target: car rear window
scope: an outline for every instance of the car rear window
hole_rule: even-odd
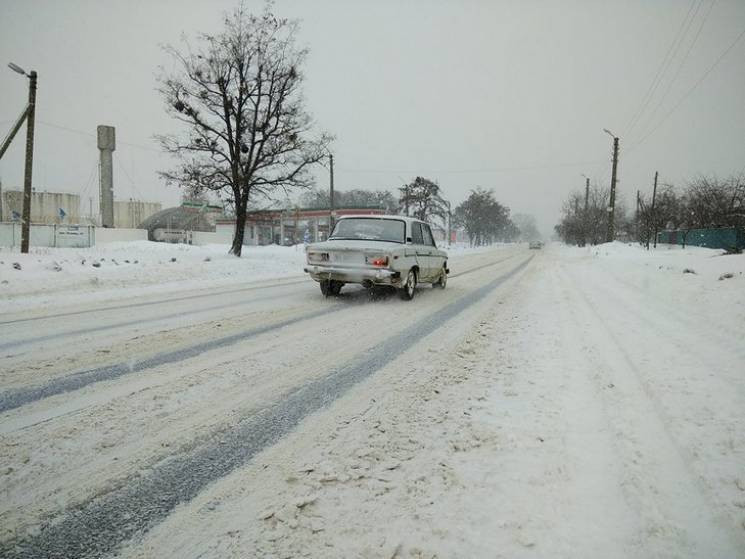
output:
[[[367,218],[347,218],[337,222],[330,239],[342,239],[383,241],[405,243],[405,222],[391,219]]]

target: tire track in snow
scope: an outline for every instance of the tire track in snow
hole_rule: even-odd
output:
[[[136,373],[159,366],[178,362],[195,357],[207,351],[226,347],[257,336],[300,322],[312,319],[350,307],[345,305],[337,304],[290,319],[264,326],[255,328],[176,350],[156,354],[143,360],[122,362],[72,373],[37,386],[15,389],[0,393],[0,414],[42,399],[83,388],[91,384],[115,379],[127,374]],[[183,315],[235,307],[236,302],[210,307],[206,309],[174,314],[150,320],[155,321],[178,317]],[[61,335],[71,335],[137,324],[146,321],[134,320],[113,325],[70,332]],[[485,268],[496,265],[511,259],[518,255],[511,256],[469,269],[452,276],[457,277],[476,272]],[[59,335],[52,335],[29,340],[0,344],[0,350],[13,346],[57,337]],[[285,297],[278,295],[267,299]]]
[[[145,359],[133,362],[123,362],[70,374],[38,386],[16,389],[0,393],[0,414],[33,402],[56,395],[80,389],[94,383],[116,379],[124,375],[141,372],[159,366],[183,361],[200,355],[205,352],[226,347],[275,330],[332,313],[346,307],[340,305],[334,305],[278,322],[250,329],[176,350],[159,353]]]
[[[306,278],[303,279],[265,285],[252,286],[190,295],[129,304],[115,305],[84,310],[64,312],[40,316],[0,321],[0,325],[14,324],[24,322],[28,322],[81,315],[112,310],[128,310],[135,308],[193,300],[258,290],[285,287],[307,282]]]
[[[677,547],[673,555],[725,557],[736,557],[737,537],[726,520],[715,510],[700,477],[693,471],[688,453],[672,434],[668,417],[660,400],[645,381],[639,367],[588,296],[579,287],[579,283],[560,267],[558,277],[565,293],[569,294],[574,303],[570,308],[578,330],[588,334],[592,350],[588,352],[588,359],[595,367],[595,379],[617,439],[617,446],[623,460],[623,468],[629,473],[623,487],[632,497],[643,520],[648,523],[644,537],[665,549],[674,542]]]
[[[509,271],[425,317],[413,328],[384,340],[355,359],[331,372],[326,376],[297,388],[256,414],[246,418],[229,428],[216,433],[203,444],[184,453],[167,458],[148,473],[135,479],[128,485],[66,512],[62,517],[48,521],[37,534],[0,543],[0,556],[8,558],[54,558],[97,557],[112,552],[123,542],[147,530],[171,512],[175,507],[192,499],[210,483],[229,474],[296,427],[308,415],[328,406],[354,386],[394,360],[415,344],[481,300],[496,288],[525,269],[534,256],[530,256]]]
[[[254,304],[255,300],[248,300],[248,301],[224,303],[203,308],[186,311],[182,311],[150,318],[140,318],[116,323],[84,328],[29,338],[22,339],[4,343],[0,343],[0,351],[22,346],[55,339],[79,335],[99,332],[136,325],[159,322],[192,315],[196,315],[217,310],[232,308],[248,304]],[[269,297],[265,297],[262,301],[285,298],[287,294],[278,294]]]

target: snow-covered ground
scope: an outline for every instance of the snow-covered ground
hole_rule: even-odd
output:
[[[551,246],[514,285],[491,298],[467,329],[439,334],[359,387],[349,397],[309,420],[291,436],[177,511],[142,540],[125,548],[124,556],[149,557],[160,555],[239,557],[252,551],[264,557],[745,557],[745,339],[741,320],[745,305],[745,258],[702,249],[648,252],[618,244],[589,249]]]
[[[65,511],[109,501],[121,519],[105,507],[74,526],[68,538],[94,550],[101,539],[120,537],[122,557],[668,557],[744,557],[745,549],[745,257],[707,249],[662,247],[655,251],[618,243],[580,249],[553,244],[538,252],[517,246],[456,253],[451,260],[452,278],[445,291],[424,288],[410,304],[391,298],[369,301],[352,289],[337,301],[324,301],[311,281],[229,296],[235,308],[224,310],[224,296],[204,302],[199,315],[162,326],[160,305],[143,306],[143,328],[136,335],[118,324],[117,309],[91,314],[100,331],[80,333],[62,317],[31,322],[40,340],[29,354],[11,346],[0,359],[0,381],[15,388],[66,378],[69,372],[128,359],[144,359],[163,349],[185,348],[226,335],[237,341],[181,359],[42,398],[0,414],[0,454],[7,456],[0,510],[0,553],[3,541],[58,542],[41,525],[78,517]],[[197,493],[179,501],[146,530],[119,536],[118,527],[134,523],[126,504],[141,499],[145,518],[164,498],[143,494],[152,478],[180,490],[205,482]],[[251,422],[263,418],[262,429],[280,434],[235,467],[214,473],[252,437]],[[303,405],[309,410],[292,429],[281,431],[284,419]],[[166,476],[173,463],[184,463],[184,479]],[[346,382],[345,374],[359,379],[337,394],[334,382]],[[32,344],[13,322],[15,344]],[[316,385],[323,405],[314,408],[310,397]],[[85,350],[60,344],[83,337]],[[78,530],[106,529],[105,536]],[[44,339],[51,330],[62,339]]]

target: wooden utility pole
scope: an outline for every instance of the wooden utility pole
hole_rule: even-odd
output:
[[[583,225],[583,247],[587,244],[588,231],[589,227],[589,197],[590,181],[589,177],[586,177],[585,202],[584,206]]]
[[[639,234],[639,226],[640,194],[640,190],[637,190],[636,202],[635,219],[635,234],[641,245],[641,240]]]
[[[615,136],[613,138],[613,149],[612,172],[611,182],[610,201],[608,215],[607,242],[612,242],[615,238],[614,218],[615,210],[615,200],[617,176],[617,168],[619,148],[619,138]]]
[[[334,175],[333,158],[333,154],[329,153],[330,171],[330,208],[329,225],[329,229],[328,236],[330,236],[333,230],[334,222],[335,207],[334,198]]]
[[[654,239],[654,247],[656,250],[657,242],[657,220],[655,208],[656,198],[656,193],[658,178],[658,171],[655,172],[654,182],[652,202],[651,209],[652,220]]]
[[[21,253],[29,253],[31,212],[32,182],[33,158],[34,136],[35,112],[35,104],[37,85],[37,73],[31,70],[28,75],[29,81],[29,92],[27,118],[27,127],[26,150],[24,180],[24,191],[22,221],[22,230]]]

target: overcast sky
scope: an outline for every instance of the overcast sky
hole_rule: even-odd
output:
[[[305,70],[307,106],[320,128],[335,135],[336,188],[394,189],[418,174],[436,180],[455,205],[474,187],[490,188],[514,212],[535,214],[543,233],[550,233],[567,193],[584,185],[583,173],[606,185],[610,176],[611,138],[602,131],[607,127],[621,138],[619,194],[631,204],[637,188],[649,190],[656,169],[664,182],[679,184],[700,173],[728,175],[745,169],[745,0],[535,1],[276,1],[277,14],[302,20],[299,42],[312,50]],[[174,129],[155,90],[158,66],[169,62],[159,45],[179,42],[181,34],[218,31],[221,14],[237,2],[170,0],[132,1],[0,0],[0,138],[4,136],[26,102],[27,81],[5,67],[9,61],[39,73],[34,179],[35,189],[78,193],[97,202],[95,125],[108,124],[117,128],[117,149],[114,155],[115,199],[135,198],[177,204],[180,192],[164,185],[155,173],[170,166],[151,136]],[[3,188],[23,185],[23,130],[0,163]],[[636,126],[629,126],[672,46],[674,55]],[[327,185],[326,170],[318,169],[318,184]],[[259,12],[262,2],[245,2]]]

